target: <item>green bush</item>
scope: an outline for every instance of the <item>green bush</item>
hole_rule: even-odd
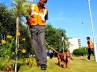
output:
[[[0,45],[0,57],[10,58],[14,55],[12,54],[15,46],[15,39],[11,40],[7,40],[6,38],[5,42],[6,40],[6,44],[4,44]]]
[[[78,48],[80,49],[76,49],[73,51],[73,55],[78,56],[83,56],[87,54],[87,48]]]

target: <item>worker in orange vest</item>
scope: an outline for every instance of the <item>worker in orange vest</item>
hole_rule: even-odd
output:
[[[88,53],[88,57],[87,58],[89,62],[90,60],[91,53],[92,54],[94,54],[94,45],[92,41],[91,42],[90,37],[87,37],[87,43]]]
[[[47,66],[47,55],[45,46],[45,42],[44,38],[45,40],[45,35],[46,21],[48,18],[48,11],[46,7],[45,6],[46,2],[47,4],[47,0],[38,0],[40,1],[36,4],[30,4],[28,12],[29,12],[30,17],[28,17],[27,22],[28,26],[29,26],[32,38],[33,47],[35,52],[36,57],[37,65],[41,67],[42,70],[46,70]]]

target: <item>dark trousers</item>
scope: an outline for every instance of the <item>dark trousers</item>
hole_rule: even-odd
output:
[[[45,31],[45,26],[35,26],[32,28],[30,28],[32,37],[32,44],[34,45],[32,45],[34,49],[35,54],[37,63],[41,65],[42,64],[46,64],[47,62],[47,55],[45,45],[45,33],[44,29]]]
[[[92,53],[93,55],[94,53],[94,52],[93,48],[88,48],[88,57],[87,57],[89,61]]]

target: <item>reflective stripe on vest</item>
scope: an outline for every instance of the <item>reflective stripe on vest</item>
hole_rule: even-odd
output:
[[[31,10],[32,8],[31,16],[30,20],[29,18],[30,25],[45,25],[45,16],[47,12],[47,9],[46,8],[39,10],[37,4],[34,4],[30,7],[32,7]]]

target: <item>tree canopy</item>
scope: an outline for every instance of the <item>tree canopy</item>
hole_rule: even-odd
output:
[[[9,34],[15,35],[15,17],[12,12],[8,10],[6,6],[2,4],[0,4],[0,32],[1,36],[0,37],[2,36],[3,38],[6,33],[11,33]]]

